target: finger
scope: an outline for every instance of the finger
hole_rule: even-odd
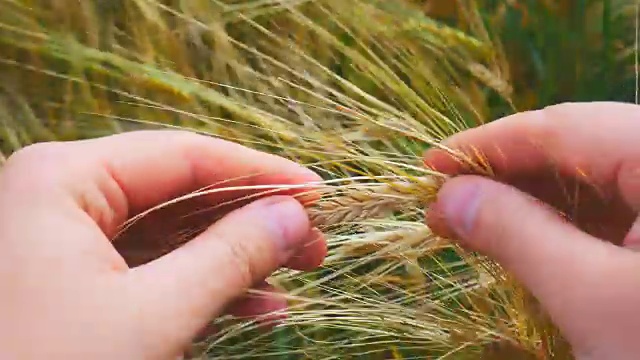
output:
[[[263,327],[269,328],[286,318],[287,302],[286,297],[278,290],[274,286],[264,283],[254,288],[254,291],[234,302],[224,311],[238,318],[253,318]]]
[[[264,282],[253,288],[254,291],[240,298],[229,305],[223,312],[239,319],[255,319],[259,326],[266,329],[270,328],[286,317],[287,301],[280,290],[269,284]],[[214,335],[220,331],[222,327],[209,323],[202,329],[194,339],[195,342],[201,342]]]
[[[627,203],[636,210],[640,209],[640,150],[637,144],[640,139],[640,107],[632,104],[610,103],[559,104],[542,110],[516,114],[458,134],[446,141],[445,146],[460,151],[478,163],[488,164],[496,177],[503,179],[522,178],[545,171],[579,178],[588,184],[597,186],[605,193],[609,190],[618,190]],[[452,175],[477,172],[472,170],[468,164],[440,149],[432,149],[425,154],[425,162],[429,166]]]
[[[599,334],[598,324],[591,321],[601,315],[596,313],[596,309],[590,308],[591,300],[610,300],[621,294],[613,294],[605,290],[609,282],[623,274],[637,271],[637,260],[625,250],[581,232],[564,220],[557,213],[533,198],[512,187],[478,176],[464,175],[448,181],[440,192],[435,206],[449,230],[466,247],[494,259],[526,286],[552,316],[556,323],[566,329],[576,330],[577,325],[583,334],[592,330]],[[436,224],[433,229],[442,229],[444,224]]]
[[[307,271],[317,268],[321,265],[327,255],[327,245],[325,236],[318,230],[313,228],[306,238],[307,240],[294,252],[286,263],[286,267],[296,270]]]
[[[57,208],[63,202],[60,197],[70,197],[108,234],[113,234],[127,217],[173,198],[229,179],[240,178],[245,179],[232,182],[234,186],[261,184],[297,184],[320,180],[318,176],[309,170],[291,161],[226,141],[183,131],[138,131],[89,140],[65,143],[38,144],[20,151],[8,161],[5,170],[5,186],[9,186],[13,192],[52,199],[49,203]]]
[[[625,248],[636,251],[640,251],[640,216],[634,222],[622,242],[622,244]]]
[[[163,339],[172,338],[176,342],[170,345],[178,350],[186,343],[211,319],[255,284],[260,283],[274,271],[285,263],[304,241],[310,230],[310,223],[305,211],[299,202],[289,197],[273,197],[257,201],[228,215],[186,245],[154,261],[132,270],[131,282],[135,287],[135,300],[145,311],[141,314],[144,331],[154,338]]]
[[[175,224],[167,224],[168,221],[150,216],[143,219],[135,225],[114,244],[127,263],[129,267],[136,267],[147,263],[178,248],[191,240],[209,227],[212,221],[206,218],[198,219],[198,223],[188,222],[179,224],[182,231],[176,231]],[[304,271],[317,268],[323,261],[327,253],[327,246],[325,237],[318,229],[312,229],[305,243],[291,257],[285,266],[291,269]],[[174,218],[181,216],[178,211]],[[169,219],[172,217],[163,217]]]

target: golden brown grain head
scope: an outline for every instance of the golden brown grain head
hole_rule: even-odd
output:
[[[433,234],[423,222],[426,210],[447,177],[423,166],[422,152],[429,147],[445,148],[440,141],[455,133],[487,121],[488,98],[496,94],[509,104],[512,89],[501,50],[488,34],[475,1],[457,2],[458,29],[445,25],[406,1],[351,0],[247,1],[159,1],[155,0],[89,1],[0,0],[0,115],[3,151],[8,152],[35,141],[89,137],[142,128],[179,128],[223,138],[294,160],[321,174],[323,182],[309,185],[321,197],[307,206],[312,222],[326,233],[330,251],[322,267],[308,274],[283,269],[268,280],[283,290],[290,303],[286,321],[269,331],[261,331],[256,320],[226,316],[212,322],[222,330],[198,344],[204,357],[229,359],[299,357],[318,359],[379,358],[477,358],[490,342],[510,343],[524,352],[550,359],[558,336],[540,314],[533,310],[521,287],[495,264]],[[185,220],[180,228],[157,232],[146,240],[167,245],[157,254],[147,254],[134,247],[128,255],[138,265],[184,244],[227,212],[259,197],[291,188],[287,185],[251,186],[216,185],[169,201],[132,218],[118,235],[126,238],[128,226],[154,227],[153,215],[166,210]],[[227,192],[230,200],[184,212],[186,204],[216,192]],[[490,173],[481,161],[472,161],[482,172]]]

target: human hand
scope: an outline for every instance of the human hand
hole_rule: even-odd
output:
[[[205,217],[180,223],[185,214],[229,199],[230,193],[211,194],[150,215],[157,218],[132,227],[118,243],[118,251],[111,240],[125,220],[157,204],[227,179],[244,177],[232,186],[271,184],[299,184],[320,180],[316,174],[287,160],[220,140],[184,132],[134,132],[86,141],[40,144],[26,148],[10,157],[0,176],[0,359],[176,359],[211,320],[225,312],[247,315],[257,315],[282,308],[285,304],[277,297],[255,299],[243,296],[253,285],[269,291],[263,280],[282,265],[304,271],[318,266],[326,254],[326,241],[313,230],[302,205],[291,196],[302,189],[258,200],[231,212],[213,225]],[[162,243],[148,240],[158,238],[164,241],[184,228],[210,226],[185,245],[156,259],[139,256],[151,253],[163,254]]]
[[[640,353],[640,313],[636,310],[640,300],[640,223],[637,216],[640,209],[640,106],[615,103],[561,104],[538,111],[517,114],[453,136],[445,144],[470,156],[481,154],[484,162],[494,170],[495,181],[475,175],[470,166],[458,161],[439,148],[426,152],[426,164],[449,175],[456,175],[443,186],[427,220],[436,233],[457,239],[466,247],[493,258],[523,283],[539,301],[570,343],[577,359],[637,359]]]

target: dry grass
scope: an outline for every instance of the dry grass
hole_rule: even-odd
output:
[[[291,307],[286,321],[265,334],[252,319],[221,318],[214,321],[224,330],[196,346],[205,358],[346,359],[354,358],[541,359],[570,359],[569,348],[527,292],[496,264],[433,235],[422,220],[444,176],[423,167],[421,153],[450,135],[488,121],[495,100],[512,111],[514,88],[504,53],[480,13],[490,7],[482,1],[453,1],[430,7],[429,11],[446,14],[455,8],[455,26],[449,26],[419,11],[424,1],[326,0],[279,0],[213,1],[141,0],[83,1],[61,0],[0,0],[0,98],[1,148],[7,153],[35,141],[84,138],[143,128],[181,128],[230,140],[295,160],[318,172],[325,180],[313,186],[322,199],[308,209],[314,223],[327,234],[330,250],[323,267],[309,274],[282,270],[269,280],[286,291]],[[234,188],[230,185],[203,190],[160,206],[150,212],[215,191],[249,191],[253,194],[203,211],[215,217],[242,203],[287,186]],[[162,234],[169,251],[203,230],[189,225],[175,234]],[[142,213],[127,226],[150,214]]]

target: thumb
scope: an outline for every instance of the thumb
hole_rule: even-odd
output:
[[[583,334],[589,333],[588,328],[599,324],[579,322],[596,319],[592,302],[584,299],[596,301],[595,297],[610,298],[615,295],[606,290],[611,279],[619,279],[622,272],[637,268],[636,262],[627,251],[582,232],[566,221],[553,210],[532,197],[512,187],[479,176],[458,176],[444,185],[432,210],[440,216],[444,216],[447,232],[453,232],[464,246],[490,257],[517,278],[541,303],[560,327],[572,333],[579,324]],[[433,227],[436,232],[438,223],[434,221]],[[601,289],[595,296],[594,289]]]
[[[227,215],[199,236],[182,247],[144,266],[131,270],[131,283],[134,287],[133,293],[134,301],[141,308],[138,312],[145,338],[150,342],[147,348],[155,351],[159,348],[166,350],[168,346],[178,352],[210,321],[228,305],[242,295],[253,285],[262,281],[285,263],[292,254],[311,232],[309,219],[302,205],[292,197],[275,196],[256,201]]]

